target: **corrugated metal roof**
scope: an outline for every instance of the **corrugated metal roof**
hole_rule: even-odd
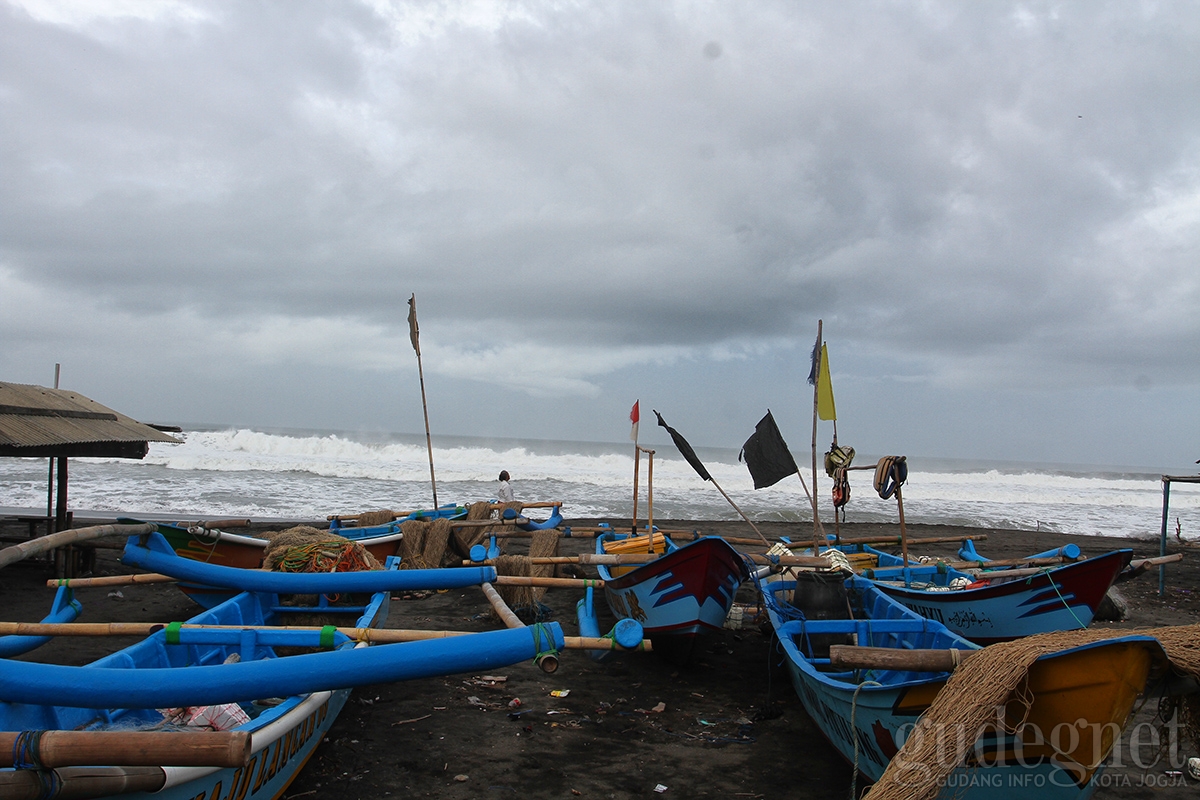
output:
[[[0,382],[0,455],[19,456],[107,456],[140,458],[144,456],[147,442],[181,443],[177,439],[119,413],[75,392],[29,385]]]

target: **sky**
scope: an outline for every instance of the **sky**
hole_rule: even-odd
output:
[[[210,2],[183,0],[0,0],[0,380],[51,386],[61,363],[60,385],[146,422],[423,433],[422,379],[432,434],[627,441],[632,402],[641,401],[643,444],[670,443],[649,412],[656,409],[696,446],[739,447],[768,408],[796,451],[813,436],[809,361],[819,324],[828,347],[840,442],[874,454],[1137,466],[1192,475],[1200,450],[1200,6],[1190,2],[690,2]],[[408,341],[408,299],[416,296],[421,364]]]

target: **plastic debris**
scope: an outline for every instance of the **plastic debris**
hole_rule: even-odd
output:
[[[661,713],[666,710],[666,706],[665,702],[660,702],[652,708],[651,712],[657,713]]]
[[[568,697],[570,690],[554,690],[549,693],[553,697],[559,698]]]
[[[660,784],[656,784],[654,791],[660,794],[666,792],[668,788],[666,785]]]
[[[1194,779],[1200,780],[1200,758],[1192,757],[1187,760],[1186,766],[1188,774]]]
[[[522,704],[520,698],[514,698],[508,703],[508,707],[514,709],[519,708]]]

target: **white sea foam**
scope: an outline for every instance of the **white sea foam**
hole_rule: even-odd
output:
[[[177,514],[204,517],[242,516],[308,519],[379,508],[406,509],[432,506],[428,450],[423,436],[370,435],[318,432],[276,432],[228,429],[187,431],[183,445],[153,444],[145,460],[72,459],[70,463],[70,507],[126,514]],[[909,478],[902,491],[906,519],[912,522],[1047,529],[1077,535],[1157,536],[1162,526],[1162,486],[1158,475],[1136,470],[1083,471],[1044,466],[957,464],[909,459]],[[433,454],[439,502],[466,502],[493,497],[498,471],[508,469],[519,498],[563,501],[567,517],[630,517],[633,503],[633,444],[495,440],[437,436]],[[713,484],[702,481],[669,442],[653,445],[653,512],[656,519],[738,519],[738,515]],[[752,519],[811,520],[803,485],[797,477],[757,491],[735,450],[701,449],[698,453],[719,487]],[[1,506],[45,507],[47,495],[46,459],[0,459]],[[897,502],[881,500],[871,487],[871,471],[851,472],[852,494],[847,521],[889,522],[897,520]],[[1171,490],[1169,532],[1178,524],[1185,539],[1200,537],[1200,486],[1174,483]],[[644,457],[639,468],[639,518],[646,519],[649,465]],[[828,478],[821,473],[818,488],[821,518],[832,519]],[[856,465],[874,460],[861,454]]]

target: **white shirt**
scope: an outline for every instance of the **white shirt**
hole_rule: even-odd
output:
[[[501,481],[497,493],[497,497],[500,502],[513,502],[515,498],[513,490],[508,481]]]

